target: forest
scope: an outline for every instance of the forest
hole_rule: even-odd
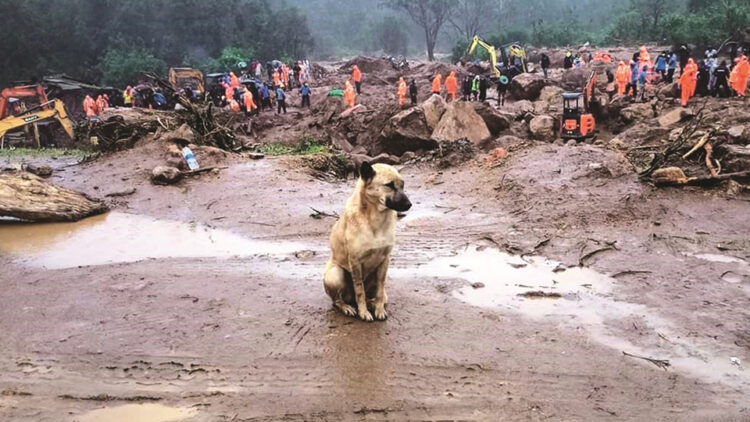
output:
[[[589,42],[596,45],[634,45],[640,42],[657,42],[670,45],[688,43],[700,46],[718,45],[746,26],[750,18],[750,0],[446,0],[350,0],[344,3],[334,0],[173,0],[156,2],[145,0],[0,0],[0,16],[4,17],[0,30],[0,86],[58,72],[88,81],[119,86],[134,82],[141,70],[164,74],[170,66],[187,65],[209,72],[228,69],[240,61],[307,58],[318,59],[344,57],[363,53],[438,58],[459,54],[465,49],[470,37],[477,33],[496,45],[518,42],[528,45],[555,47]]]

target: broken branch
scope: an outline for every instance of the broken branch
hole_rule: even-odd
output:
[[[666,371],[671,365],[668,360],[657,359],[641,356],[628,353],[629,352],[621,351],[626,356],[635,358],[645,360],[652,363],[658,367]]]

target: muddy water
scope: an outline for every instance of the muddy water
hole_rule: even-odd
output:
[[[98,409],[74,418],[74,422],[166,422],[179,421],[195,415],[197,410],[186,408],[170,407],[159,404],[129,404],[127,405]]]
[[[202,225],[155,219],[143,216],[114,212],[70,223],[31,224],[27,223],[5,223],[0,226],[0,253],[8,253],[24,264],[51,269],[66,268],[87,265],[97,265],[165,258],[196,257],[210,257],[223,258],[264,254],[285,254],[304,249],[304,245],[291,242],[277,243],[250,239],[227,231],[214,229]]]
[[[445,279],[463,279],[469,284],[456,289],[452,294],[457,299],[474,306],[519,313],[528,317],[552,322],[574,330],[584,332],[596,341],[617,350],[652,357],[669,360],[674,368],[711,382],[720,382],[740,388],[750,387],[750,375],[731,363],[730,357],[737,352],[716,349],[713,345],[687,339],[676,325],[658,315],[658,311],[639,304],[618,300],[613,293],[617,283],[615,279],[587,268],[564,268],[558,262],[540,257],[511,255],[494,249],[473,245],[446,257],[437,259],[420,268],[420,275]],[[635,320],[654,335],[668,340],[647,343],[629,339],[627,335],[615,327],[624,323],[628,326]]]

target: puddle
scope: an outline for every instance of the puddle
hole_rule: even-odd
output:
[[[569,329],[580,330],[596,341],[617,351],[668,359],[674,368],[712,382],[722,382],[729,385],[747,388],[750,384],[750,373],[741,372],[731,362],[725,351],[718,351],[713,345],[697,339],[687,340],[680,329],[645,305],[630,303],[617,299],[613,293],[617,280],[591,269],[578,267],[561,270],[561,263],[541,257],[512,255],[490,248],[482,248],[474,245],[451,256],[436,259],[420,268],[420,275],[445,279],[463,279],[468,284],[455,290],[451,294],[457,299],[474,306],[510,311],[535,319],[553,322]],[[630,341],[620,327],[630,324],[636,320],[643,330],[653,335],[644,340]],[[662,335],[670,341],[659,340]]]
[[[197,410],[188,408],[169,407],[159,404],[129,404],[126,405],[108,408],[97,409],[80,416],[74,418],[74,422],[164,422],[179,421],[195,415]]]
[[[51,269],[67,268],[86,265],[98,265],[164,258],[203,257],[226,258],[236,256],[250,256],[260,254],[287,254],[307,247],[293,242],[277,243],[251,239],[223,230],[213,229],[203,225],[156,219],[132,214],[114,212],[71,223],[53,223],[43,224],[21,223],[0,224],[0,252],[16,255],[19,262],[29,265]]]

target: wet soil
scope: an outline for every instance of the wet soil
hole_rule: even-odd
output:
[[[11,421],[90,421],[138,414],[151,421],[500,420],[547,421],[629,420],[740,421],[750,418],[750,329],[750,229],[748,197],[726,199],[720,192],[691,189],[656,189],[639,182],[620,153],[588,145],[570,147],[530,143],[493,169],[476,162],[440,171],[425,164],[401,168],[414,208],[400,221],[389,280],[389,320],[369,324],[334,312],[321,284],[332,218],[312,219],[313,209],[339,213],[354,181],[324,182],[291,167],[285,158],[230,162],[227,168],[169,186],[152,186],[147,179],[155,156],[147,145],[81,165],[57,168],[51,181],[96,196],[137,188],[132,195],[109,199],[113,213],[73,224],[31,226],[16,222],[0,222],[0,419]],[[670,362],[666,369],[623,353]]]

